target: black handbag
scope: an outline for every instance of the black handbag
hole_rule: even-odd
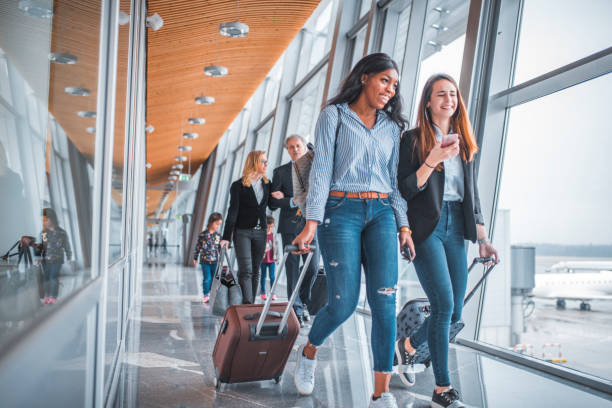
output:
[[[226,310],[229,306],[242,304],[243,299],[241,289],[239,285],[235,280],[229,256],[225,248],[221,248],[219,259],[211,287],[210,298],[210,303],[212,306],[212,314],[219,316],[224,316]],[[223,265],[224,260],[227,261],[227,266]]]

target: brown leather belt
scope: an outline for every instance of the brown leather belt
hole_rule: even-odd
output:
[[[388,198],[388,193],[368,192],[347,192],[331,190],[329,194],[330,196],[337,197],[355,198],[362,199],[371,199],[384,198]]]

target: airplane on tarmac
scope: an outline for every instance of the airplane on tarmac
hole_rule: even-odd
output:
[[[535,287],[531,293],[531,297],[557,299],[556,305],[558,309],[565,309],[567,300],[580,301],[580,310],[591,311],[590,300],[612,300],[612,262],[594,261],[569,261],[567,262],[560,262],[552,266],[549,273],[539,273],[535,275]],[[574,272],[579,270],[596,271],[598,272]]]

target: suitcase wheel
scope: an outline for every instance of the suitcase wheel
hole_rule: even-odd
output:
[[[280,375],[276,377],[275,376],[274,380],[276,384],[280,383],[281,379],[281,376]]]
[[[216,367],[215,368],[215,376],[213,379],[213,384],[215,388],[216,391],[220,390],[221,386],[221,381],[219,380],[218,371]]]

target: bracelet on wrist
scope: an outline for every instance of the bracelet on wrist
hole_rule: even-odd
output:
[[[401,226],[403,227],[400,227],[399,231],[402,232],[408,232],[411,236],[412,234],[412,232],[410,228],[405,226]]]
[[[432,169],[435,169],[435,166],[431,166],[425,161],[424,160],[424,164],[428,167]]]
[[[482,238],[484,239],[478,239],[477,242],[479,245],[488,244],[489,242],[490,241],[486,238]]]

